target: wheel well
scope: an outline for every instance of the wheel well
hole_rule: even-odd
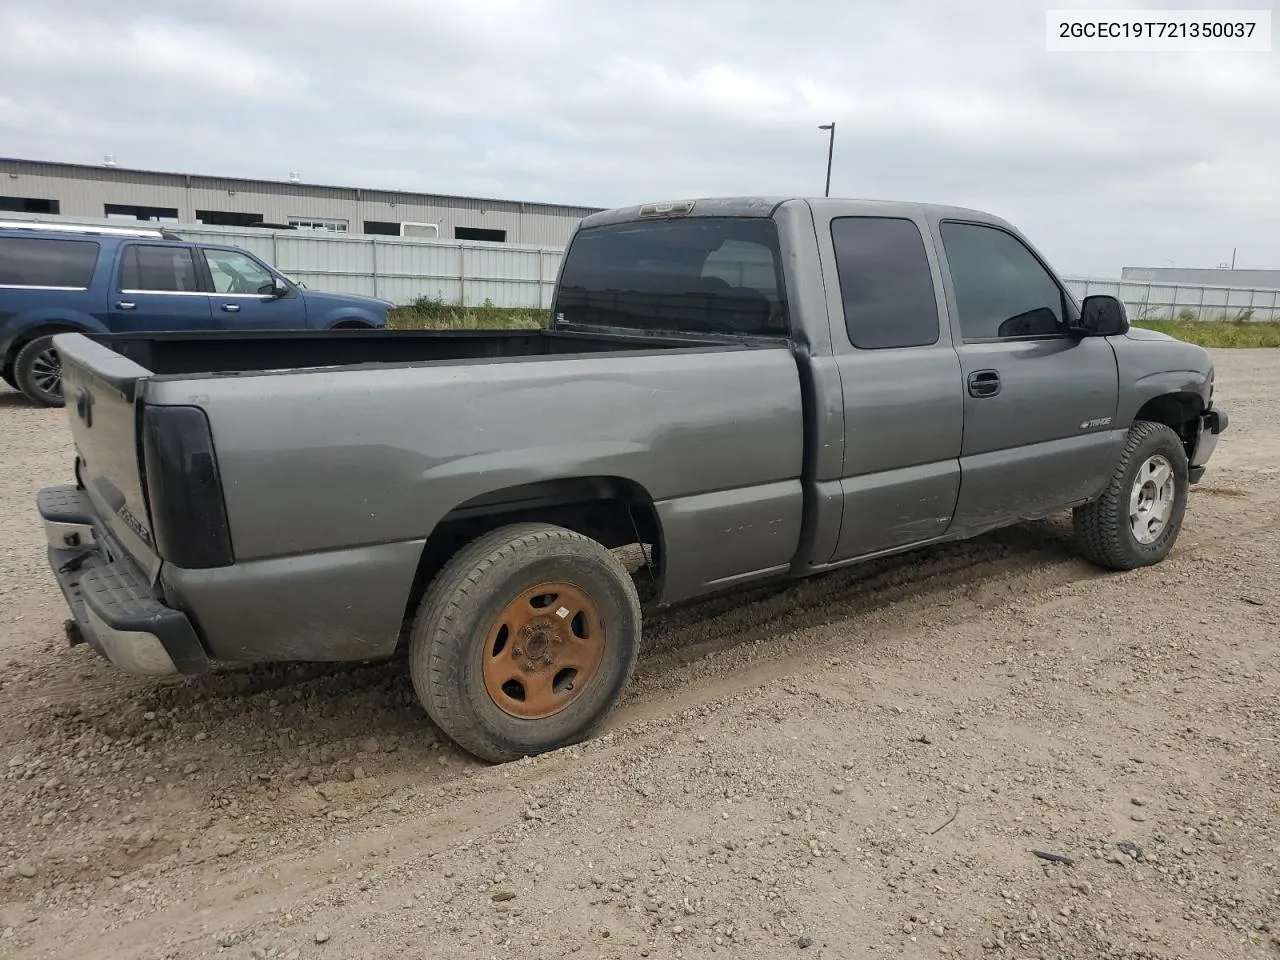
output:
[[[557,480],[505,489],[470,500],[448,513],[429,535],[419,562],[406,607],[400,644],[407,642],[408,630],[417,607],[431,580],[457,551],[471,541],[497,527],[523,522],[544,522],[559,525],[588,536],[611,549],[639,545],[632,565],[638,566],[635,576],[643,599],[648,591],[656,592],[661,584],[662,564],[661,525],[652,500],[642,486],[615,476]]]
[[[55,323],[40,324],[18,334],[10,345],[7,355],[3,359],[3,367],[12,368],[15,363],[18,352],[28,343],[42,336],[64,332],[81,332],[85,329],[68,323]]]
[[[330,329],[372,329],[371,325],[359,320],[343,320],[331,325]]]
[[[1204,411],[1204,400],[1199,394],[1187,392],[1180,392],[1162,395],[1148,400],[1139,410],[1133,419],[1151,421],[1167,425],[1178,434],[1190,456],[1195,438],[1194,421]]]

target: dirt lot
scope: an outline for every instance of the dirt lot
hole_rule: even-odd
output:
[[[1106,576],[1075,557],[1060,519],[780,589],[761,590],[652,621],[636,684],[601,736],[584,746],[502,767],[485,767],[443,743],[416,704],[402,662],[350,670],[300,667],[257,669],[173,684],[127,678],[62,638],[63,602],[47,570],[33,499],[38,486],[70,478],[71,456],[65,419],[0,391],[0,426],[7,452],[0,484],[0,957],[155,958],[566,957],[1280,957],[1280,535],[1280,351],[1220,353],[1218,395],[1233,419],[1170,561],[1149,571]],[[1072,865],[1039,859],[1032,850],[1070,856]]]

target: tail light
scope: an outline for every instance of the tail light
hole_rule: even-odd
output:
[[[154,540],[158,554],[164,560],[183,568],[211,568],[231,565],[234,561],[230,532],[210,426],[204,411],[194,406],[148,406],[143,407],[142,422],[143,471]]]

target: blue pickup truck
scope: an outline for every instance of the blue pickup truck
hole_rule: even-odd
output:
[[[52,338],[60,332],[119,333],[177,331],[234,331],[386,328],[390,303],[379,299],[306,290],[251,254],[236,247],[188,242],[164,228],[92,226],[14,221],[0,223],[0,376],[38,405],[63,406],[60,362]]]

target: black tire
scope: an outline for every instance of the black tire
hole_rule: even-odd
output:
[[[1098,500],[1075,509],[1073,517],[1074,533],[1081,553],[1093,563],[1111,570],[1130,570],[1160,562],[1169,554],[1181,529],[1188,501],[1189,483],[1187,454],[1179,436],[1168,425],[1147,421],[1136,421],[1129,430],[1124,448],[1108,486]],[[1135,533],[1130,509],[1131,497],[1139,483],[1139,473],[1152,463],[1152,457],[1162,457],[1172,470],[1172,498],[1170,511],[1162,526],[1156,529],[1154,539],[1147,543],[1142,542]]]
[[[15,358],[14,369],[15,385],[28,399],[39,405],[49,407],[63,407],[65,403],[62,392],[61,366],[52,345],[53,335],[46,335],[35,338],[22,347]]]
[[[408,652],[414,689],[431,719],[459,746],[483,760],[503,762],[553,750],[585,739],[616,703],[634,671],[640,645],[641,613],[636,589],[625,567],[601,544],[566,528],[540,523],[520,523],[494,530],[462,548],[432,580],[415,616]],[[517,654],[554,658],[557,650],[580,650],[563,631],[578,633],[582,621],[551,601],[547,614],[536,614],[545,595],[530,598],[524,609],[524,596],[548,583],[565,584],[585,598],[597,629],[587,630],[599,658],[575,693],[576,671],[558,670],[559,663],[547,658],[525,667]],[[524,679],[542,695],[566,698],[552,715],[529,718],[511,714],[525,699]],[[486,681],[486,655],[494,671],[526,670],[512,675],[521,701],[512,700],[506,683],[494,694]],[[502,638],[502,623],[511,622],[513,608],[537,619]],[[569,674],[567,692],[561,688],[560,674]]]

